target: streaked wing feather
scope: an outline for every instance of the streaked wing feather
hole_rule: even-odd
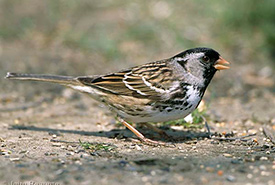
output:
[[[160,61],[147,64],[127,70],[114,73],[103,76],[100,76],[96,78],[88,77],[79,77],[78,80],[85,85],[92,86],[97,88],[103,91],[106,91],[110,93],[123,95],[128,96],[132,96],[141,98],[160,99],[163,94],[168,92],[173,85],[173,79],[171,79],[172,71],[168,67],[165,61]]]

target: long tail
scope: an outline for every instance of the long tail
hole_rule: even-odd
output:
[[[42,74],[28,74],[12,73],[8,72],[5,78],[10,79],[23,80],[40,81],[56,83],[64,85],[79,85],[80,83],[75,77],[67,76],[50,75]]]

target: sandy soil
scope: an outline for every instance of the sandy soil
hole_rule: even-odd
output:
[[[20,102],[20,97],[13,95],[3,95],[1,99],[0,126],[0,153],[0,178],[2,184],[35,183],[70,184],[202,184],[264,184],[273,185],[275,172],[275,148],[271,138],[267,138],[263,131],[269,132],[269,136],[274,138],[275,128],[275,121],[270,110],[264,113],[256,111],[262,105],[248,104],[242,104],[236,100],[222,98],[218,99],[212,104],[207,112],[211,117],[209,124],[212,132],[217,137],[239,138],[243,139],[228,140],[208,139],[204,129],[187,129],[177,126],[165,126],[159,127],[174,139],[175,146],[168,147],[158,146],[149,146],[139,142],[131,132],[120,126],[116,126],[114,117],[104,107],[88,97],[80,95],[71,90],[62,89],[59,97],[40,94],[35,100]],[[169,142],[153,132],[140,125],[139,130],[151,138]],[[256,119],[251,116],[250,112],[258,112],[263,120]],[[271,93],[265,95],[273,97],[269,103],[274,103],[274,98]],[[232,110],[228,111],[228,102],[230,102]],[[241,119],[238,119],[240,110],[243,114]]]

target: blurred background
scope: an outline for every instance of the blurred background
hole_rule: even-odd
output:
[[[188,1],[176,0],[172,1],[118,0],[83,0],[79,1],[69,0],[49,0],[45,1],[27,0],[0,0],[0,99],[2,111],[9,106],[10,102],[24,102],[34,101],[38,96],[54,98],[66,95],[64,88],[59,86],[42,83],[10,81],[4,79],[6,72],[42,73],[66,75],[88,75],[109,73],[148,62],[170,57],[184,50],[194,47],[210,47],[215,49],[227,60],[231,62],[231,69],[217,73],[206,94],[206,101],[214,112],[218,109],[230,112],[234,119],[241,119],[244,114],[265,120],[274,118],[275,106],[275,77],[274,73],[275,65],[275,1],[271,0],[259,1],[255,0],[231,1],[214,0],[210,1]]]

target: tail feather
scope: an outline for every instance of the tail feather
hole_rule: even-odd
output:
[[[5,78],[10,79],[23,80],[40,81],[56,83],[66,85],[79,85],[80,83],[75,77],[67,76],[52,75],[40,74],[30,74],[12,73],[8,72]]]

